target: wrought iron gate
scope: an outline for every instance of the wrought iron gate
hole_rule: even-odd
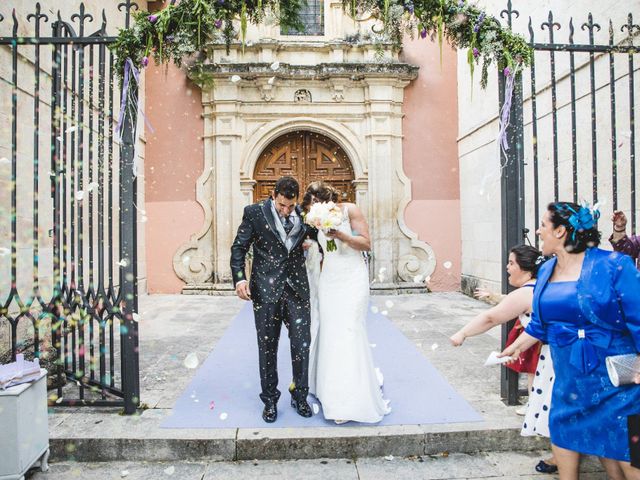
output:
[[[509,248],[531,240],[538,246],[538,240],[534,233],[539,223],[540,215],[548,202],[560,200],[587,201],[592,205],[600,202],[601,210],[625,210],[629,216],[632,231],[637,231],[638,208],[637,203],[636,136],[638,127],[635,120],[640,94],[637,89],[638,66],[635,62],[640,46],[634,45],[640,29],[630,12],[624,25],[601,24],[589,13],[564,25],[557,23],[551,10],[545,22],[535,26],[529,17],[528,26],[529,41],[534,51],[533,64],[516,79],[508,136],[510,148],[502,158],[502,242],[503,264],[507,263]],[[501,391],[508,404],[516,404],[518,395],[517,373],[503,368]],[[509,0],[501,15],[510,26],[520,15]],[[506,270],[502,282],[504,292],[509,291]],[[504,344],[512,322],[501,331]],[[500,99],[504,91],[504,77],[500,74]],[[557,40],[560,33],[567,43]],[[542,36],[546,37],[544,44],[539,41]]]
[[[137,299],[137,223],[134,129],[137,112],[130,112],[124,119],[122,139],[116,138],[115,126],[120,105],[119,78],[114,68],[115,60],[107,46],[115,40],[107,34],[107,19],[103,9],[101,19],[94,18],[81,3],[77,12],[64,21],[60,12],[52,19],[37,5],[21,24],[14,8],[9,18],[0,14],[0,65],[0,105],[5,106],[4,129],[0,129],[0,210],[0,347],[14,358],[21,351],[50,362],[49,380],[55,385],[49,399],[60,405],[124,405],[125,413],[133,413],[139,402]],[[130,10],[138,6],[128,0],[117,5],[128,27]],[[50,36],[42,35],[47,22],[50,26]],[[128,95],[137,95],[136,87]]]

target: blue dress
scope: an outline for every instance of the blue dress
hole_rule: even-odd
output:
[[[592,297],[584,294],[605,278],[599,275],[595,278],[582,278],[576,282],[549,282],[555,262],[544,266],[551,271],[544,272],[542,285],[538,282],[534,296],[534,314],[526,330],[529,334],[549,344],[556,375],[549,415],[549,425],[551,441],[556,446],[586,454],[624,461],[630,460],[627,420],[628,415],[640,413],[640,385],[626,385],[614,387],[608,377],[605,361],[606,356],[638,352],[635,320],[637,316],[635,298],[630,305],[626,297],[621,303],[633,307],[628,319],[634,322],[626,325],[621,321],[608,319],[618,328],[610,328],[606,322],[594,323],[594,311],[600,310],[585,301]],[[640,297],[636,276],[630,276],[631,290],[624,294]],[[588,258],[583,265],[588,267],[593,258]],[[620,299],[619,293],[612,293],[612,297]],[[623,310],[622,319],[627,310]]]

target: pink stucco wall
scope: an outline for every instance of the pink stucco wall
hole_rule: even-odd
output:
[[[405,89],[403,157],[405,171],[412,183],[412,200],[405,212],[406,225],[434,248],[437,265],[428,285],[435,291],[458,290],[460,285],[460,230],[458,165],[456,136],[457,132],[456,60],[454,50],[444,47],[441,69],[438,45],[428,40],[414,40],[406,39],[402,60],[420,66],[419,78]],[[183,283],[173,271],[173,256],[178,248],[201,228],[204,213],[196,200],[196,180],[203,169],[203,125],[200,89],[186,79],[185,75],[174,66],[150,66],[146,71],[146,114],[155,131],[146,130],[145,186],[147,221],[145,225],[148,286],[149,293],[180,293]]]
[[[179,293],[184,284],[176,275],[173,269],[173,254],[194,233],[200,230],[204,217],[201,206],[196,202],[196,181],[203,169],[203,145],[202,138],[204,125],[202,115],[201,90],[187,79],[182,71],[172,65],[168,67],[151,65],[146,69],[146,115],[154,131],[146,129],[145,188],[147,220],[145,225],[148,284],[148,293]]]
[[[404,44],[402,58],[405,62],[420,66],[419,77],[405,89],[403,129],[403,156],[405,173],[412,181],[412,200],[405,212],[405,220],[409,228],[418,234],[419,239],[429,243],[434,250],[437,266],[428,284],[433,291],[459,290],[461,269],[460,199],[457,145],[457,95],[456,52],[444,44],[441,67],[439,45],[427,39],[407,39]]]

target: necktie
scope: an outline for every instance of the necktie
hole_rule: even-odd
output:
[[[285,216],[284,219],[283,226],[287,236],[289,235],[293,227],[293,223],[289,215],[287,216]]]

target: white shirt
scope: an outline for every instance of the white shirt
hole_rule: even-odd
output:
[[[295,209],[291,213],[289,216],[292,223],[293,223],[293,227],[287,236],[284,227],[285,217],[281,217],[277,211],[274,203],[272,199],[271,204],[272,212],[278,234],[289,252],[293,247],[293,238],[301,227],[300,218]]]

